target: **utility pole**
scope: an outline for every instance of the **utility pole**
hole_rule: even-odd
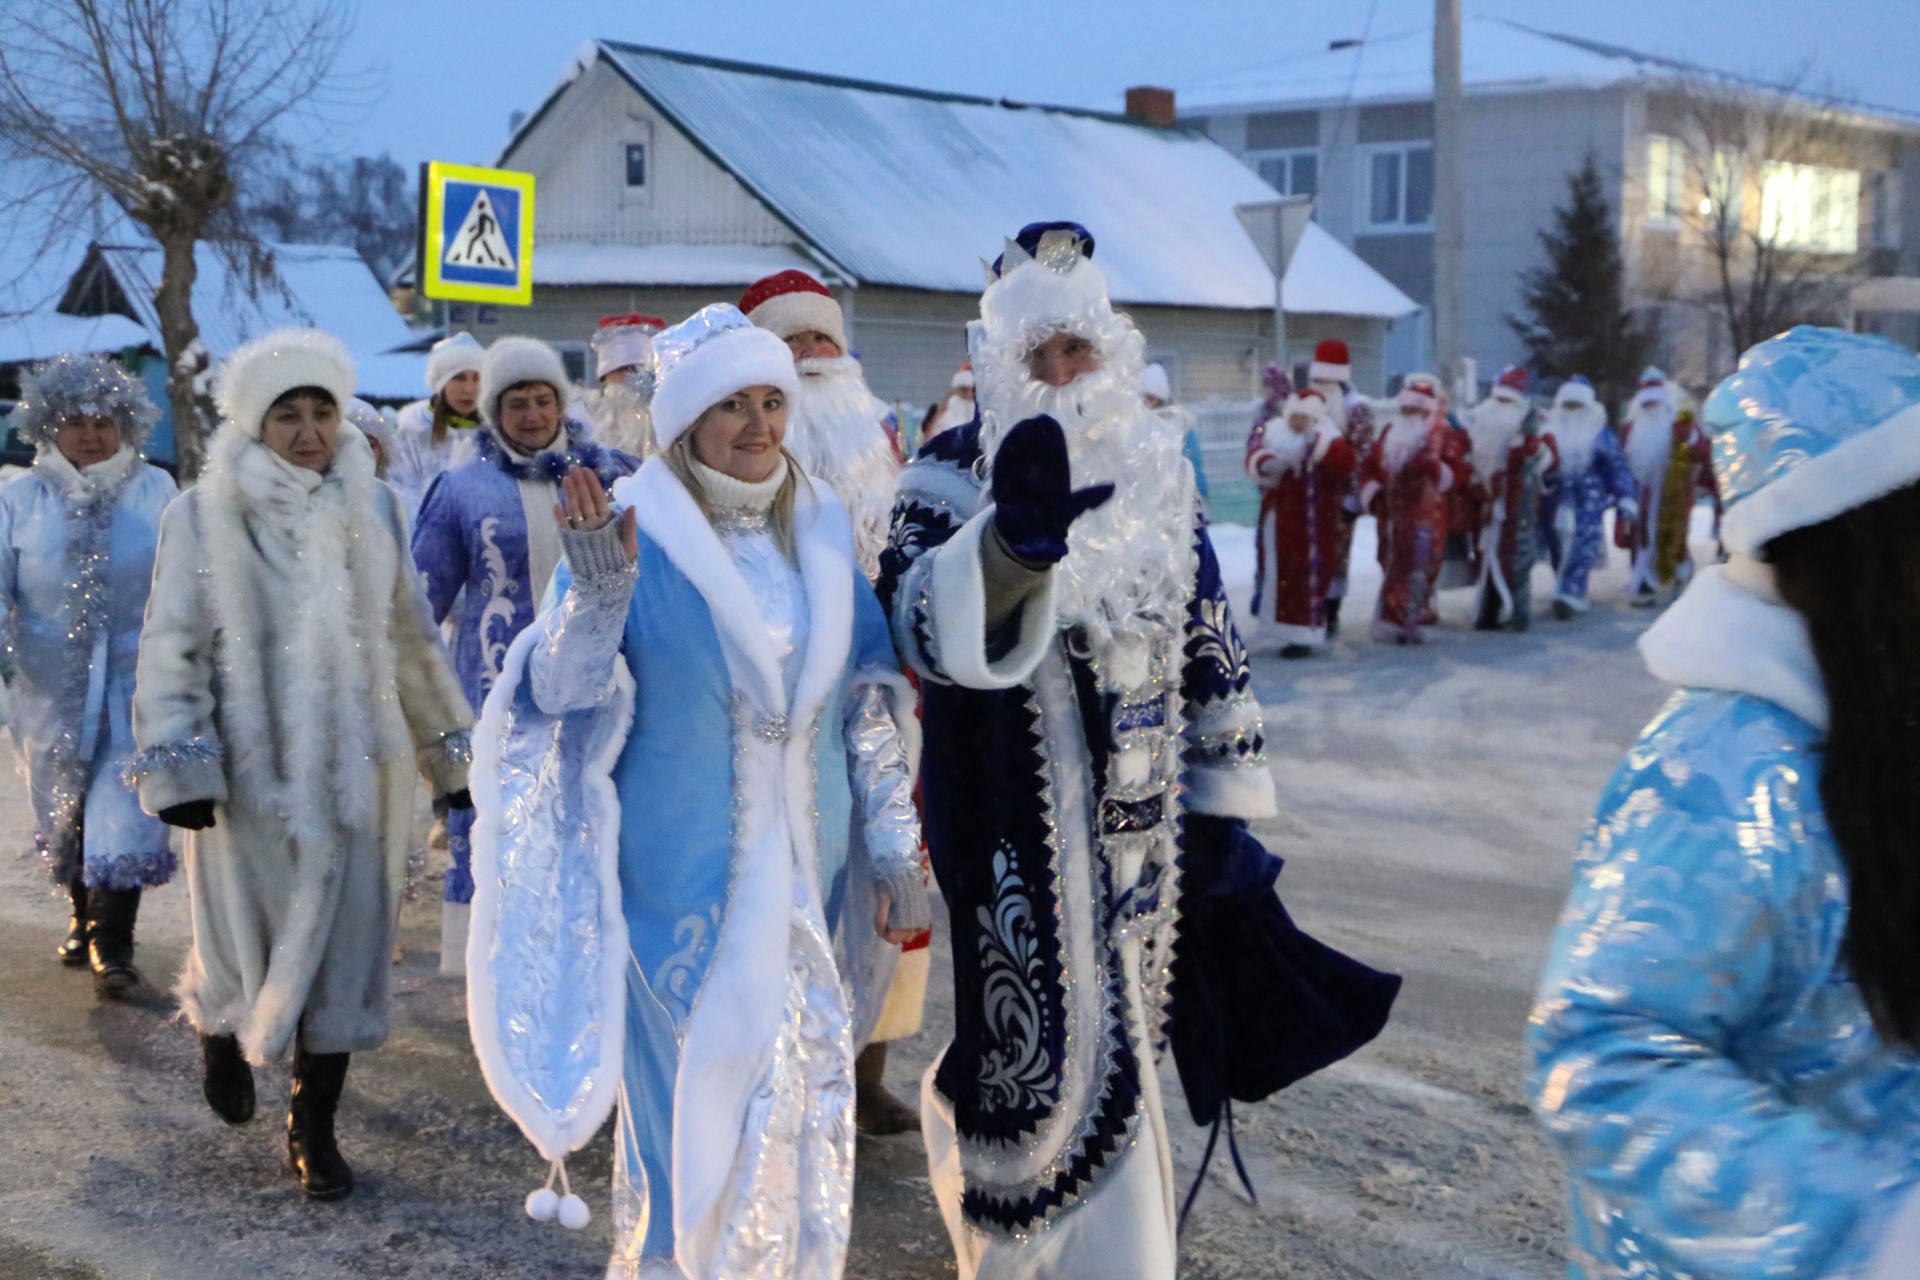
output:
[[[1463,101],[1461,81],[1461,0],[1435,0],[1433,48],[1434,114],[1434,223],[1433,246],[1434,280],[1433,321],[1438,377],[1459,404],[1463,394],[1456,384],[1462,373],[1464,206],[1463,169]]]

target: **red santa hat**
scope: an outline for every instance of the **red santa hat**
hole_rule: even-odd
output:
[[[1329,381],[1350,384],[1352,380],[1351,358],[1347,344],[1340,339],[1324,339],[1317,344],[1309,371],[1309,381]]]
[[[1439,387],[1437,379],[1432,374],[1416,373],[1406,377],[1396,399],[1400,408],[1417,408],[1427,412],[1436,411],[1439,405]]]
[[[1310,386],[1296,392],[1288,398],[1283,407],[1282,416],[1283,420],[1295,413],[1305,413],[1317,421],[1323,419],[1328,408],[1326,396],[1317,389]]]
[[[1509,365],[1500,372],[1492,389],[1492,394],[1498,397],[1503,390],[1510,394],[1501,398],[1525,401],[1529,390],[1531,380],[1525,367]]]
[[[667,326],[663,318],[637,313],[627,313],[602,317],[590,342],[596,357],[596,377],[603,380],[610,374],[623,369],[646,366],[650,361],[651,338]]]
[[[749,286],[740,299],[739,308],[755,326],[769,330],[784,340],[804,330],[816,330],[831,337],[845,354],[848,349],[842,310],[826,286],[805,272],[788,270],[765,277]]]

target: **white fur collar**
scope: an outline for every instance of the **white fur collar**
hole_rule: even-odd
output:
[[[36,453],[34,467],[47,485],[67,497],[90,497],[102,494],[115,494],[127,481],[139,459],[132,447],[125,445],[108,458],[83,468],[77,468],[52,444],[40,446]]]
[[[752,678],[748,687],[739,690],[761,709],[784,712],[797,729],[822,705],[843,670],[852,640],[854,558],[847,516],[827,485],[810,480],[798,486],[794,506],[798,566],[807,594],[810,625],[803,664],[791,708],[786,703],[781,668],[757,604],[719,536],[662,457],[656,456],[614,486],[614,499],[637,510],[639,526],[699,591],[712,613],[716,628],[742,658]]]
[[[1746,694],[1774,702],[1824,733],[1828,724],[1828,700],[1803,619],[1779,598],[1769,565],[1738,555],[1726,565],[1705,567],[1677,602],[1640,638],[1639,649],[1651,674],[1677,685]]]

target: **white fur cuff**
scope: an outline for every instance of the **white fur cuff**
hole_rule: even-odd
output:
[[[987,690],[1013,688],[1025,682],[1045,655],[1057,627],[1056,574],[1049,572],[1022,604],[1017,616],[1018,636],[1012,650],[998,661],[988,659],[982,541],[991,529],[996,508],[989,506],[972,518],[935,554],[930,583],[931,626],[945,676],[960,687]]]

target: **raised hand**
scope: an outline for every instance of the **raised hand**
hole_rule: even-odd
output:
[[[1070,461],[1062,428],[1054,418],[1044,415],[1023,420],[1012,429],[1000,445],[993,462],[992,481],[996,528],[1012,555],[1032,566],[1050,566],[1067,556],[1067,536],[1074,519],[1105,504],[1113,495],[1114,484],[1099,484],[1075,490],[1071,486]]]
[[[577,533],[594,532],[604,527],[614,518],[612,505],[597,475],[586,467],[570,467],[561,484],[560,501],[554,505],[555,519],[562,529]],[[637,510],[628,507],[620,517],[620,540],[629,564],[637,559]]]

